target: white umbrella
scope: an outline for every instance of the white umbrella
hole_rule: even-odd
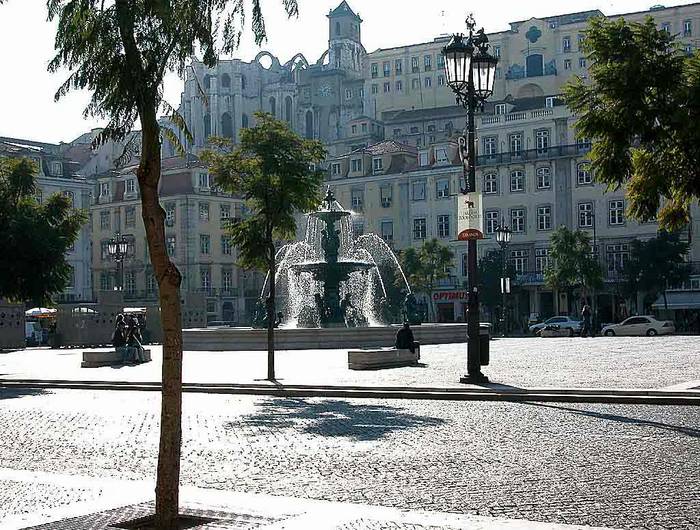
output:
[[[52,308],[36,307],[25,311],[25,316],[32,317],[40,317],[53,316],[57,311],[56,309]]]

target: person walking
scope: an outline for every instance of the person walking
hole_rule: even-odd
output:
[[[584,303],[581,314],[583,319],[583,324],[581,334],[582,337],[588,337],[593,335],[592,331],[591,319],[592,315],[592,311],[588,303]]]

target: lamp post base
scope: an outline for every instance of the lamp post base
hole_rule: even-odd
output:
[[[489,381],[488,377],[480,371],[478,372],[465,375],[460,378],[459,382],[463,384],[477,384],[488,383]]]

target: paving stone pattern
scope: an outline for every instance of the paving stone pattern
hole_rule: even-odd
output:
[[[700,472],[700,414],[697,408],[648,406],[323,399],[293,399],[186,394],[183,411],[182,482],[189,486],[397,507],[404,509],[464,513],[558,523],[637,528],[699,528]],[[154,477],[157,457],[159,394],[144,392],[49,391],[21,394],[0,389],[0,468],[139,480]],[[2,500],[0,517],[9,514]]]

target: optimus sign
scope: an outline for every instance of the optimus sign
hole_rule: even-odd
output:
[[[467,302],[469,297],[468,291],[464,290],[460,290],[456,291],[447,291],[437,292],[433,293],[432,297],[435,302],[456,301],[462,301]]]

